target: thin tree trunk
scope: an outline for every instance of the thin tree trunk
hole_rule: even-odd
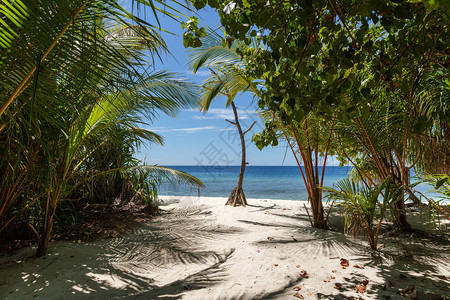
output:
[[[39,241],[38,246],[36,253],[36,257],[40,257],[45,255],[47,253],[48,245],[51,235],[54,217],[58,200],[59,194],[61,187],[63,181],[59,180],[56,185],[54,193],[50,203],[46,203],[48,208],[46,212],[44,227],[42,234]]]
[[[236,126],[240,137],[241,145],[241,166],[237,186],[233,190],[230,195],[226,204],[226,205],[239,206],[239,205],[246,206],[247,202],[242,188],[243,184],[243,180],[246,166],[246,153],[245,138],[245,134],[252,128],[254,124],[245,132],[243,132],[241,127],[239,121],[237,110],[234,102],[230,102],[232,107],[235,119],[235,122],[229,122]]]
[[[398,229],[402,231],[406,231],[406,232],[411,230],[411,226],[408,222],[406,216],[406,214],[404,202],[403,187],[402,188],[401,183],[398,183],[394,185],[394,189],[393,196],[394,201],[393,205],[394,209],[394,224]]]
[[[326,219],[324,217],[324,211],[321,196],[321,191],[320,189],[317,185],[313,187],[313,193],[310,199],[313,217],[313,227],[323,229],[329,229]]]

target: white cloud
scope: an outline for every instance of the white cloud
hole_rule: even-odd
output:
[[[234,115],[232,110],[231,109],[219,108],[211,108],[205,113],[201,113],[201,115],[194,115],[192,118],[200,120],[212,120],[210,119],[218,120],[229,119],[234,120]],[[243,120],[252,117],[249,115],[253,115],[257,113],[253,110],[247,109],[238,109],[238,111],[239,119]],[[191,111],[198,112],[198,110],[190,109],[187,111]],[[252,116],[253,119],[256,116]]]
[[[216,131],[217,129],[217,127],[213,126],[204,126],[202,127],[198,127],[178,128],[158,127],[156,127],[150,128],[151,131],[163,133],[161,132],[178,132],[191,134],[203,131]]]
[[[153,127],[149,128],[149,130],[157,133],[178,132],[178,133],[193,134],[200,132],[209,131],[209,132],[214,131],[220,132],[221,131],[226,131],[235,130],[235,128],[234,127],[230,128],[229,127],[225,128],[219,128],[215,126],[202,126],[204,127],[199,127],[179,128],[159,127]]]

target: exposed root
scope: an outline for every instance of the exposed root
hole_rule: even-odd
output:
[[[236,188],[234,188],[229,197],[227,203],[226,201],[226,205],[237,206],[246,206],[247,204],[246,197],[241,187],[239,190],[237,186]]]

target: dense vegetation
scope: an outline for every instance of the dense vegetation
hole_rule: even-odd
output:
[[[450,115],[448,67],[449,63],[448,1],[312,0],[301,1],[225,0],[193,0],[196,9],[209,5],[219,13],[225,36],[221,38],[199,26],[195,17],[184,24],[184,46],[201,47],[191,65],[194,71],[203,66],[209,66],[213,74],[203,86],[203,109],[207,109],[217,95],[226,95],[230,106],[238,93],[251,91],[258,102],[266,128],[252,139],[260,149],[285,141],[294,155],[309,195],[312,212],[311,224],[315,227],[328,229],[327,215],[322,205],[324,172],[319,172],[319,164],[325,165],[330,154],[354,166],[353,175],[333,188],[327,188],[329,200],[342,203],[348,217],[347,230],[364,230],[372,249],[376,248],[379,229],[387,210],[398,230],[410,230],[405,207],[408,199],[420,204],[419,196],[410,182],[411,170],[433,184],[448,200],[450,181]],[[158,1],[159,9],[150,1],[132,1],[149,8],[154,25],[133,6],[134,13],[122,7],[117,0],[62,0],[56,1],[4,0],[0,8],[0,173],[0,235],[10,229],[15,235],[21,231],[34,231],[38,241],[37,255],[45,255],[53,226],[61,212],[77,204],[126,204],[130,201],[151,204],[157,195],[157,187],[163,178],[193,185],[202,185],[198,180],[184,173],[156,166],[147,166],[132,156],[143,142],[162,143],[162,137],[144,128],[160,114],[174,115],[178,109],[197,104],[195,88],[173,73],[152,70],[153,60],[168,48],[159,34],[157,11],[171,15],[178,12]],[[448,219],[450,212],[435,199],[423,198]]]
[[[436,187],[449,186],[448,176],[450,169],[450,125],[448,63],[448,18],[450,7],[447,1],[356,1],[350,0],[282,1],[216,0],[212,1],[198,0],[193,3],[198,8],[208,5],[218,10],[225,33],[221,47],[229,48],[237,42],[242,45],[233,51],[241,56],[240,78],[245,77],[250,87],[257,82],[260,86],[258,91],[259,105],[266,118],[264,131],[252,137],[259,149],[285,140],[295,157],[307,188],[313,214],[312,225],[321,228],[328,228],[322,204],[323,172],[319,173],[318,163],[326,164],[327,155],[335,155],[343,162],[353,165],[355,171],[349,179],[330,190],[330,198],[342,202],[353,221],[348,223],[350,227],[363,227],[371,241],[372,248],[376,248],[377,229],[372,226],[375,213],[382,218],[386,209],[390,209],[394,225],[401,230],[410,230],[404,203],[409,199],[420,204],[418,196],[410,182],[410,170],[425,177],[436,178]],[[186,46],[201,47],[208,35],[205,30],[198,28],[196,19],[192,18],[185,25],[184,41]],[[426,198],[428,202],[448,218],[448,209],[440,207],[435,200]],[[223,55],[230,70],[234,62]]]
[[[141,18],[138,13],[131,14],[114,0],[78,1],[69,0],[53,1],[4,1],[5,5],[1,5],[0,60],[0,174],[0,234],[10,230],[17,236],[22,231],[34,231],[38,240],[37,256],[45,254],[54,224],[63,225],[74,212],[64,215],[67,220],[57,219],[63,211],[88,204],[109,204],[124,205],[129,202],[152,205],[160,181],[166,179],[198,186],[202,184],[199,180],[181,172],[157,166],[147,166],[132,156],[143,142],[162,143],[162,137],[145,128],[160,114],[174,115],[180,108],[195,105],[195,91],[192,85],[169,72],[152,70],[151,65],[160,53],[168,49],[158,32],[158,26],[153,26]],[[169,13],[171,8],[166,7],[164,12]],[[153,19],[157,21],[155,12]]]

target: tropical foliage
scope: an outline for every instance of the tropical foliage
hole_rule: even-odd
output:
[[[252,129],[256,121],[245,131],[241,128],[237,108],[233,101],[238,94],[246,92],[253,93],[254,97],[258,97],[259,92],[254,79],[246,75],[244,71],[245,66],[244,62],[236,50],[246,45],[237,41],[226,46],[226,38],[222,38],[216,31],[209,30],[209,35],[195,43],[201,47],[192,49],[189,62],[190,67],[194,73],[203,67],[208,67],[212,74],[203,82],[199,101],[200,109],[206,112],[209,108],[213,100],[222,96],[226,97],[226,107],[232,106],[235,121],[225,120],[236,127],[240,138],[241,146],[241,167],[237,185],[231,193],[226,204],[234,206],[247,205],[245,194],[243,190],[243,182],[245,170],[247,164],[246,155],[245,135]],[[254,44],[251,46],[256,49],[258,45]]]
[[[126,10],[116,0],[92,1],[50,1],[9,1],[2,7],[0,45],[2,59],[0,65],[0,124],[1,164],[0,233],[18,217],[30,226],[37,235],[39,243],[37,255],[45,255],[60,202],[106,203],[136,201],[149,204],[156,196],[156,186],[164,179],[200,186],[201,182],[185,173],[161,167],[144,165],[132,156],[143,142],[162,143],[162,138],[148,129],[152,121],[160,114],[174,115],[180,108],[195,105],[195,91],[192,85],[179,78],[178,74],[150,70],[154,57],[167,48],[153,25]],[[157,9],[152,3],[148,3],[153,9]]]
[[[256,1],[193,1],[198,6],[209,5],[217,10],[228,36],[223,45],[239,42],[245,45],[235,50],[245,62],[245,75],[262,80],[265,84],[259,88],[260,109],[269,111],[264,130],[253,138],[258,146],[277,145],[279,140],[287,140],[301,168],[303,163],[305,172],[303,176],[311,198],[320,199],[321,180],[315,166],[320,157],[326,161],[326,154],[336,155],[343,163],[351,163],[356,169],[355,173],[366,189],[375,190],[390,177],[389,195],[394,211],[394,223],[399,229],[410,230],[404,205],[407,198],[420,203],[410,186],[410,172],[414,170],[418,173],[446,173],[449,165],[448,146],[449,137],[448,84],[448,23],[449,5],[444,1],[302,1],[298,2]],[[197,28],[197,23],[193,22],[185,29],[191,33],[185,44],[195,47],[201,45],[203,32]],[[248,47],[254,37],[262,47],[255,49]],[[312,132],[322,128],[320,139],[314,140]],[[322,215],[320,208],[314,214]]]
[[[348,232],[352,232],[356,236],[359,230],[362,230],[366,237],[372,250],[377,250],[378,238],[383,219],[386,212],[392,205],[390,193],[392,189],[390,187],[390,178],[378,185],[372,186],[365,186],[359,183],[346,178],[336,183],[333,188],[326,188],[328,199],[342,205],[345,218],[345,228]],[[381,202],[378,198],[382,198]]]

